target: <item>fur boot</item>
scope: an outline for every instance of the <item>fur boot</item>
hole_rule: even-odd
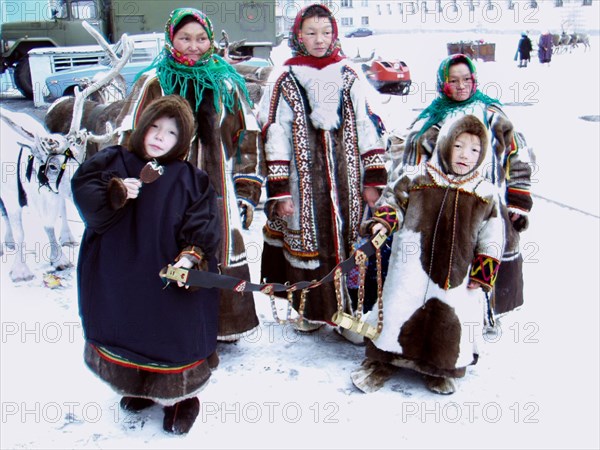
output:
[[[392,372],[392,368],[390,365],[374,360],[367,358],[362,363],[360,367],[351,373],[351,378],[354,385],[360,390],[365,393],[375,392],[382,388],[385,382],[391,378]]]
[[[216,349],[212,354],[208,356],[207,361],[208,364],[210,369],[213,370],[217,368],[219,364],[220,360]]]
[[[168,432],[175,434],[185,434],[189,432],[193,425],[199,413],[200,407],[199,401],[197,397],[192,397],[179,402],[172,406],[168,406],[164,407],[164,412],[163,429]]]
[[[311,333],[321,328],[325,323],[311,322],[305,319],[300,320],[302,321],[296,322],[292,322],[292,325],[295,330],[304,333]]]
[[[444,377],[438,377],[426,375],[425,378],[426,385],[429,390],[436,393],[446,395],[453,394],[456,390],[456,384],[454,378]]]
[[[339,326],[334,328],[335,332],[346,339],[348,341],[355,345],[359,345],[360,346],[365,345],[364,336],[360,334]]]

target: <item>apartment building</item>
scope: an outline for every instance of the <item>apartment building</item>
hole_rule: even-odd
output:
[[[599,33],[600,1],[596,0],[421,0],[415,1],[393,0],[326,0],[321,2],[329,7],[337,18],[341,34],[355,27],[367,27],[378,33],[448,30],[470,30],[514,33],[525,30],[533,31],[574,32]],[[284,27],[288,31],[299,9],[316,2],[303,0],[277,0],[281,15],[284,19]]]

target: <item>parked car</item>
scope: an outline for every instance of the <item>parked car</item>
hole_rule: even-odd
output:
[[[350,31],[345,34],[345,37],[364,37],[373,35],[373,31],[371,29],[367,28],[357,28]]]
[[[74,95],[75,87],[88,85],[98,73],[105,72],[110,70],[110,60],[107,55],[99,64],[84,66],[58,72],[47,77],[45,82],[49,93],[43,100],[51,102],[63,96]],[[121,71],[121,75],[124,77],[127,88],[127,94],[129,93],[133,85],[136,75],[147,67],[162,49],[164,45],[164,35],[161,33],[154,33],[150,34],[138,35],[131,36],[134,42],[134,51],[129,62],[124,67]],[[114,45],[114,50],[117,56],[121,56],[122,51],[121,41]]]
[[[367,78],[371,83],[379,92],[386,93],[404,95],[408,94],[411,83],[411,77],[409,68],[404,61],[389,61],[375,60],[368,64],[363,64],[362,67]]]

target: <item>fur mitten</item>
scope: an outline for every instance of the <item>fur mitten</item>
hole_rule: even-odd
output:
[[[242,221],[242,225],[245,230],[249,229],[253,220],[254,208],[252,204],[243,199],[239,199],[238,204]]]
[[[108,184],[107,190],[108,202],[111,208],[115,210],[122,208],[125,204],[127,200],[127,189],[122,179],[114,177],[110,180]]]
[[[512,221],[512,225],[515,230],[519,232],[523,231],[527,229],[529,224],[528,216],[524,215],[518,215],[518,218],[514,221]]]

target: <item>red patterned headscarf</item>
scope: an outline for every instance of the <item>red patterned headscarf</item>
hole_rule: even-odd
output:
[[[341,48],[341,44],[338,38],[338,30],[337,23],[332,13],[325,5],[319,4],[314,4],[302,9],[297,15],[289,36],[288,44],[292,50],[293,57],[285,61],[284,65],[305,65],[320,69],[345,58],[340,55]],[[302,41],[301,34],[302,23],[309,13],[313,13],[317,8],[322,10],[330,20],[332,27],[332,41],[330,46],[325,55],[321,57],[316,57],[309,54]]]

